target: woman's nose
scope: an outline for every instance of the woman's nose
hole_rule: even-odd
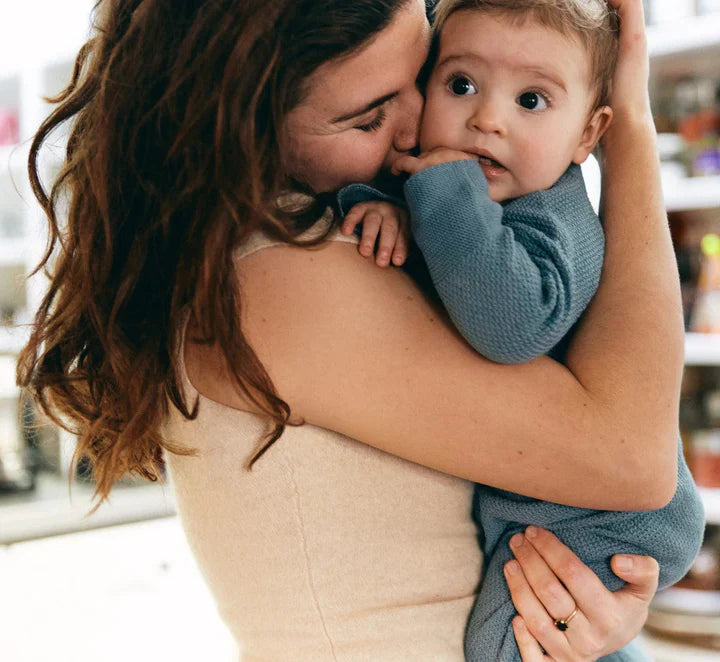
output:
[[[403,100],[403,107],[395,137],[393,146],[397,152],[408,152],[417,146],[419,138],[419,129],[424,100],[419,90],[415,89]]]
[[[498,106],[488,99],[484,99],[478,103],[468,121],[468,128],[490,134],[496,134],[503,137],[506,133],[506,124]]]

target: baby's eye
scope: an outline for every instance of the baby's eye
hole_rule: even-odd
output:
[[[536,92],[527,92],[520,95],[517,100],[517,103],[524,108],[530,110],[543,110],[548,108],[547,98],[543,94]]]
[[[472,94],[476,94],[477,92],[472,82],[466,76],[456,76],[451,79],[449,86],[454,95],[462,96]]]

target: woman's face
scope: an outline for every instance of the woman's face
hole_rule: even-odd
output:
[[[316,70],[307,80],[307,92],[302,103],[288,114],[284,128],[285,139],[281,143],[287,172],[295,179],[306,184],[317,193],[335,190],[351,182],[371,182],[381,169],[389,169],[397,158],[416,146],[423,99],[416,86],[416,79],[428,52],[430,33],[423,0],[410,0],[397,13],[391,24],[362,49],[348,58],[328,62]]]

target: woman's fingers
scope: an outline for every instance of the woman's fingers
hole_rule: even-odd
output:
[[[555,627],[553,619],[535,594],[517,561],[510,561],[505,566],[505,577],[512,596],[513,603],[533,637],[549,655],[558,660],[564,661],[572,659],[572,653],[568,639],[565,634]],[[579,612],[571,623],[577,627],[586,627],[586,622]]]
[[[523,534],[518,533],[511,538],[510,545],[513,553],[520,564],[524,575],[535,594],[553,619],[560,619],[572,613],[576,606],[574,599],[558,579],[558,578],[535,548],[529,543]]]
[[[606,615],[611,609],[609,598],[611,595],[595,573],[582,563],[575,553],[571,550],[549,531],[531,526],[526,531],[525,539],[534,548],[547,564],[552,573],[560,580],[572,597],[574,602],[591,622],[596,616]]]
[[[628,584],[617,592],[633,596],[643,601],[650,601],[657,589],[659,574],[659,564],[654,558],[648,556],[626,555],[614,555],[611,560],[611,570]]]
[[[645,31],[645,26],[644,9],[642,0],[610,0],[610,3],[617,12],[622,23],[621,28],[621,39],[630,39],[631,35],[639,31],[644,35]]]
[[[521,616],[516,616],[512,622],[513,630],[520,654],[523,662],[547,662],[552,659],[545,656],[541,647],[529,631]]]
[[[614,74],[611,101],[615,120],[621,121],[626,116],[632,120],[641,119],[647,120],[651,115],[649,109],[648,81],[649,69],[643,8],[641,0],[611,0],[620,18],[619,50],[617,63]]]
[[[629,584],[614,593],[608,590],[594,573],[566,546],[547,530],[529,526],[520,546],[513,547],[517,560],[506,564],[506,577],[515,606],[527,625],[530,632],[543,648],[558,661],[594,659],[618,650],[635,636],[645,620],[649,602],[656,589],[658,580],[658,564],[653,558],[641,556],[617,555],[611,561],[612,570]],[[562,615],[557,611],[565,598],[548,577],[548,572],[554,573],[570,595],[579,612],[569,621],[566,631],[562,632],[556,628],[553,621],[557,618],[564,619],[572,614],[572,610]],[[555,633],[561,635],[570,652],[563,648]],[[543,569],[540,559],[548,565]]]
[[[588,659],[599,649],[600,643],[597,635],[582,609],[534,547],[519,533],[511,539],[511,547],[521,567],[524,578],[543,609],[548,615],[552,628],[548,627],[553,636],[536,634],[543,646],[560,660],[567,659],[568,652],[567,643],[576,656],[569,659]],[[562,631],[554,624],[559,619],[567,622],[567,629]],[[564,639],[559,646],[558,634]],[[536,614],[535,618],[543,622],[540,616]],[[533,625],[530,631],[536,632]],[[528,604],[535,608],[531,601]]]

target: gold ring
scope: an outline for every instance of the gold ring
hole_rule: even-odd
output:
[[[567,618],[558,619],[554,621],[554,625],[561,631],[566,631],[571,620],[576,616],[578,610],[576,607],[571,614]]]

